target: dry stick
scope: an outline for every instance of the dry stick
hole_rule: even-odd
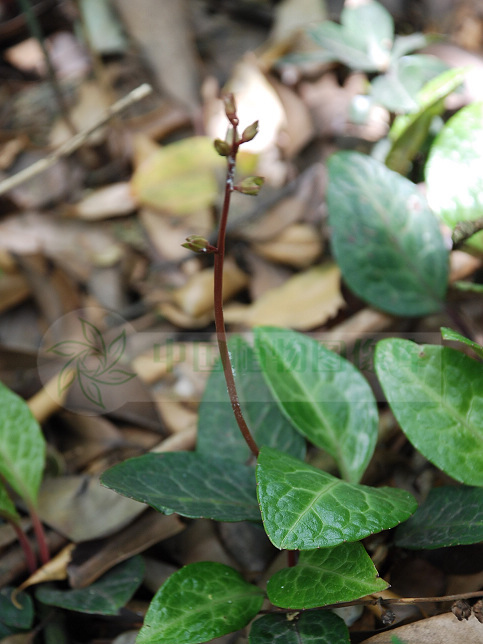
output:
[[[225,183],[225,190],[223,206],[219,226],[217,250],[214,256],[214,303],[215,323],[218,346],[231,405],[239,428],[247,444],[254,456],[258,458],[259,450],[245,420],[240,405],[228,348],[223,309],[223,267],[224,261],[226,228],[230,206],[231,194],[234,189],[234,176],[238,149],[237,134],[238,118],[234,115],[228,117],[233,128],[232,133],[233,137],[230,154],[227,158],[227,173]]]
[[[93,125],[74,136],[61,145],[54,151],[42,159],[14,175],[5,179],[0,182],[0,195],[4,194],[14,188],[54,165],[62,158],[71,154],[81,147],[86,141],[91,134],[104,125],[114,116],[149,95],[152,91],[152,87],[145,83],[135,89],[115,103],[107,109],[105,114]]]
[[[276,608],[259,611],[263,614],[280,613],[310,612],[320,610],[326,610],[357,605],[367,606],[386,605],[415,605],[423,603],[446,602],[452,602],[460,600],[483,597],[483,591],[476,591],[472,592],[444,596],[426,597],[390,598],[374,597],[370,599],[363,598],[350,601],[331,604],[311,609],[290,609]]]

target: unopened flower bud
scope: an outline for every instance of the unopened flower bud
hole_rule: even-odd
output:
[[[236,117],[236,105],[233,93],[228,93],[223,95],[223,100],[225,108],[225,113],[228,119]]]
[[[186,243],[183,243],[182,246],[194,252],[199,253],[205,253],[210,254],[216,252],[217,248],[212,245],[204,238],[198,235],[194,234],[186,238]]]
[[[264,182],[264,177],[252,176],[252,177],[248,177],[242,180],[241,184],[235,187],[235,189],[243,194],[257,196]]]
[[[214,146],[217,153],[221,156],[226,157],[230,155],[231,151],[231,147],[228,142],[220,139],[215,139],[214,142]]]
[[[244,130],[242,135],[241,142],[246,142],[250,141],[255,138],[258,132],[258,127],[259,123],[260,122],[256,121],[250,125]]]

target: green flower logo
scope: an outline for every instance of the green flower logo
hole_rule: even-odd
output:
[[[126,348],[126,334],[124,329],[111,343],[107,345],[98,329],[87,320],[79,318],[82,328],[82,333],[85,341],[68,340],[59,342],[46,351],[67,359],[58,377],[58,392],[60,396],[77,378],[81,390],[86,399],[102,409],[106,409],[102,398],[101,385],[122,385],[137,375],[120,366],[119,362]]]

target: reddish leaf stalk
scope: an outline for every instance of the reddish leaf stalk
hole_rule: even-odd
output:
[[[36,510],[34,507],[30,506],[29,508],[29,512],[32,522],[32,524],[37,541],[39,554],[41,562],[44,566],[50,559],[50,555],[42,523]]]
[[[240,143],[237,139],[238,118],[233,114],[227,115],[232,127],[232,137],[231,150],[227,160],[227,169],[224,198],[219,226],[217,250],[214,256],[214,307],[216,331],[218,346],[231,405],[238,425],[245,440],[253,455],[257,458],[259,453],[259,449],[245,421],[240,405],[227,343],[223,309],[223,271],[225,251],[225,243],[226,229],[231,198],[231,194],[234,189],[234,179],[236,163],[236,157]]]
[[[27,537],[20,524],[14,521],[9,519],[9,522],[14,530],[24,553],[24,554],[30,574],[33,574],[37,569],[37,563],[35,555],[33,550]]]

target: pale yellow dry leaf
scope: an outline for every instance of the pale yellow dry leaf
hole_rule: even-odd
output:
[[[176,215],[185,215],[203,209],[212,205],[219,192],[215,173],[217,169],[224,169],[227,161],[217,154],[209,137],[198,136],[184,139],[160,148],[139,165],[132,176],[131,183],[133,194],[140,203]]]
[[[212,311],[213,305],[214,272],[212,268],[207,268],[193,275],[184,286],[176,290],[173,294],[173,301],[183,312],[193,317],[197,317]],[[223,299],[226,300],[230,298],[247,285],[249,277],[231,260],[229,259],[224,262],[223,285]]]
[[[19,592],[30,586],[50,581],[67,579],[67,567],[71,560],[72,552],[76,544],[71,543],[65,547],[53,558],[36,571],[16,589],[12,597],[12,600],[15,604],[15,599]]]
[[[250,326],[263,325],[273,325],[293,328],[299,330],[307,330],[323,324],[330,318],[345,304],[340,291],[340,271],[336,264],[331,262],[311,268],[290,278],[283,286],[269,291],[251,305],[246,307],[225,307],[225,318],[227,322],[240,323]]]
[[[5,273],[0,276],[0,312],[7,310],[19,304],[31,294],[31,289],[25,277],[21,273],[15,272],[17,273]]]
[[[136,209],[137,203],[132,194],[131,187],[129,182],[119,182],[92,191],[80,201],[68,209],[69,214],[88,221],[96,221],[130,214]]]
[[[254,250],[263,257],[269,260],[298,268],[305,268],[311,265],[320,255],[323,249],[322,239],[314,227],[309,224],[300,223],[292,225],[284,230],[272,241],[267,242],[260,244],[254,244]]]
[[[459,622],[453,614],[449,612],[409,624],[378,634],[363,641],[362,644],[392,644],[392,636],[396,636],[406,644],[481,644],[483,640],[483,627],[473,615],[466,621]]]

